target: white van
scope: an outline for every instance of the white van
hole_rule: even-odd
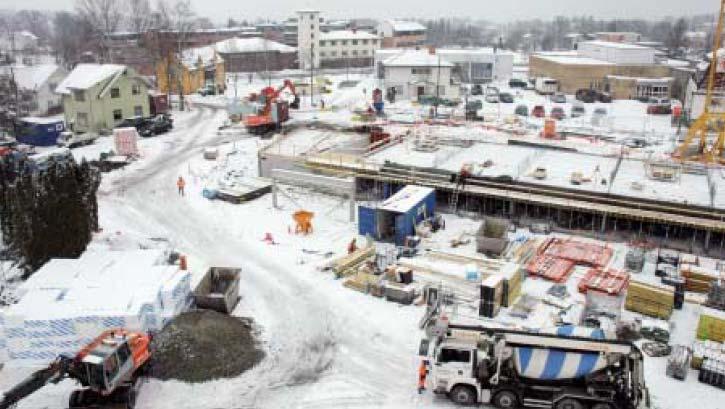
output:
[[[536,92],[542,95],[552,95],[558,91],[559,84],[557,80],[552,78],[544,77],[536,78],[535,87]]]
[[[61,133],[56,142],[59,147],[65,147],[72,148],[84,145],[92,144],[98,137],[98,135],[94,133],[88,133],[76,134],[70,131],[66,131]]]

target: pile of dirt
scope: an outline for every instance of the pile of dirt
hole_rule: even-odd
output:
[[[265,356],[256,340],[252,320],[230,316],[212,311],[202,310],[181,314],[166,325],[162,331],[154,336],[151,345],[152,356],[149,367],[150,376],[163,380],[174,379],[190,382],[201,382],[219,378],[235,377],[256,365]]]

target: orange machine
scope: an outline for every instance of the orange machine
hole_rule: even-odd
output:
[[[250,133],[261,135],[266,133],[279,127],[279,125],[289,119],[289,108],[295,109],[299,109],[299,98],[297,94],[293,83],[289,80],[285,80],[282,86],[276,89],[268,86],[262,89],[260,93],[250,95],[249,100],[258,102],[262,105],[257,114],[249,115],[245,118],[245,125]],[[288,88],[294,97],[292,104],[279,100],[280,93]]]
[[[295,230],[295,234],[301,233],[306,235],[312,233],[312,223],[311,221],[314,216],[313,212],[303,210],[299,210],[293,214],[293,218],[297,224]]]
[[[0,409],[7,409],[13,407],[21,400],[50,383],[55,384],[66,378],[76,379],[84,388],[73,392],[68,403],[69,409],[96,408],[112,404],[121,404],[130,409],[134,408],[138,389],[136,381],[150,357],[150,335],[119,329],[105,331],[77,353],[74,357],[60,356],[47,367],[35,372],[6,392],[0,402]]]

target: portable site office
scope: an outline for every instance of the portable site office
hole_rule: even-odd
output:
[[[408,185],[382,202],[378,207],[358,206],[358,215],[359,234],[364,236],[369,235],[379,241],[392,242],[400,246],[404,245],[406,237],[416,235],[416,225],[422,221],[434,215],[436,202],[435,190],[431,188],[413,185]]]

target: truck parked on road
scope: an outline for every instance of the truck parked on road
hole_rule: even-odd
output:
[[[555,94],[558,90],[559,84],[557,80],[552,78],[544,77],[537,77],[535,84],[535,90],[538,94],[545,95],[550,95]]]
[[[57,139],[57,146],[62,147],[74,148],[79,146],[92,144],[99,136],[95,133],[75,133],[68,131],[63,131]]]
[[[638,409],[649,406],[649,398],[643,375],[643,355],[633,343],[603,339],[602,330],[576,327],[560,327],[552,333],[537,333],[507,329],[460,325],[436,324],[433,340],[424,339],[421,345],[421,354],[432,355],[432,384],[434,393],[447,395],[451,400],[461,405],[488,404],[504,409],[527,407],[562,409]],[[432,346],[432,354],[427,354]]]

